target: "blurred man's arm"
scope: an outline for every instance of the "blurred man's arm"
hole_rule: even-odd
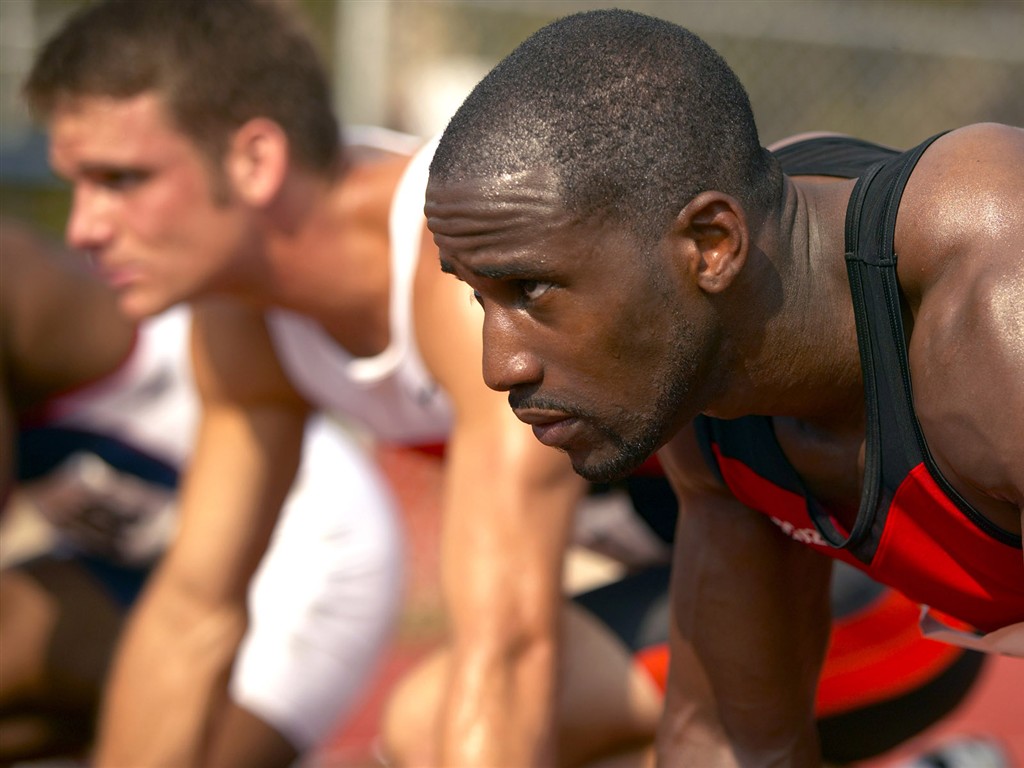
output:
[[[49,398],[93,382],[113,372],[130,352],[136,326],[119,312],[113,290],[86,269],[85,260],[66,251],[33,228],[17,220],[0,218],[0,391],[0,503],[12,489],[16,476],[15,448],[19,415],[46,402]]]
[[[665,709],[658,737],[659,766],[815,765],[820,759],[815,728],[814,702],[818,675],[824,658],[830,625],[829,560],[805,546],[790,540],[764,515],[753,512],[725,493],[707,470],[689,430],[660,453],[680,498],[680,519],[676,537],[672,587],[671,662]]]
[[[204,411],[193,460],[183,483],[179,533],[134,611],[115,660],[102,715],[98,760],[99,766],[201,765],[209,733],[226,701],[228,673],[246,624],[246,589],[267,545],[281,505],[297,470],[306,410],[285,379],[276,360],[260,313],[224,303],[196,309],[193,336],[193,359]]]
[[[456,420],[446,453],[442,558],[442,583],[451,626],[451,666],[441,710],[437,752],[427,761],[435,765],[556,765],[560,617],[563,599],[562,568],[574,510],[586,487],[563,455],[538,443],[529,428],[515,418],[504,395],[487,389],[482,379],[481,312],[465,285],[439,272],[435,254],[417,283],[417,329],[425,360],[454,403]]]

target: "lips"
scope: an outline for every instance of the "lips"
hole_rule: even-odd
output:
[[[569,442],[579,423],[578,418],[559,412],[526,409],[515,410],[515,415],[523,422],[530,425],[536,438],[543,444],[552,447],[560,447]]]
[[[137,281],[140,273],[137,268],[125,265],[120,266],[101,264],[99,269],[99,273],[106,282],[115,288],[123,287]]]

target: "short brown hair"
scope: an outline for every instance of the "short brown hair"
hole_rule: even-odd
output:
[[[249,119],[265,116],[281,125],[289,139],[293,156],[301,166],[322,173],[331,172],[338,161],[340,141],[338,124],[330,105],[330,91],[326,74],[312,42],[296,18],[278,3],[262,0],[106,0],[75,14],[41,51],[23,89],[34,116],[45,121],[63,99],[84,96],[127,98],[151,91],[163,97],[177,126],[216,161],[222,157],[230,134]]]

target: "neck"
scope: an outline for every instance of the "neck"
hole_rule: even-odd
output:
[[[387,208],[389,200],[368,200],[358,170],[352,170],[332,181],[303,177],[293,179],[283,191],[280,199],[266,215],[263,233],[267,266],[258,292],[267,305],[282,307],[307,315],[318,322],[338,343],[356,356],[367,356],[379,353],[388,343],[388,305],[390,266],[388,257]],[[384,205],[383,218],[376,212]]]
[[[840,181],[801,183],[787,177],[783,205],[764,221],[754,239],[737,297],[730,301],[730,320],[743,330],[732,356],[735,382],[729,389],[739,396],[723,410],[790,417],[823,424],[859,419],[862,388],[858,346],[844,258],[844,234],[845,208],[853,184]]]

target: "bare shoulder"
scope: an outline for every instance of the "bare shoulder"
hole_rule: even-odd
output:
[[[926,277],[939,278],[937,270],[954,269],[964,265],[964,258],[982,254],[986,260],[996,259],[1021,265],[1020,248],[1024,235],[1024,197],[1021,193],[1024,164],[1024,130],[999,124],[978,124],[956,130],[936,140],[922,156],[907,185],[900,207],[897,234],[897,246],[900,257],[912,259]],[[920,262],[919,254],[928,254],[931,268]]]
[[[912,175],[899,214],[897,241],[901,282],[910,297],[915,316],[910,343],[910,357],[915,406],[931,450],[945,475],[970,502],[1005,526],[1015,528],[1012,508],[1024,506],[1024,462],[1020,462],[1019,439],[1024,427],[1024,261],[1024,197],[1021,193],[1021,170],[1024,166],[1024,131],[1001,125],[976,125],[953,132],[934,142]]]
[[[386,232],[394,193],[411,158],[405,156],[389,154],[383,155],[374,155],[352,157],[353,163],[347,172],[344,184],[344,200],[351,214],[351,220],[359,222],[377,232]]]
[[[301,409],[305,405],[287,377],[277,355],[267,326],[263,309],[232,299],[218,297],[197,302],[194,306],[191,349],[197,385],[205,403],[233,404],[245,407],[277,404]]]
[[[0,312],[2,316],[2,340],[5,371],[15,404],[29,405],[60,392],[91,382],[113,371],[130,352],[135,325],[120,313],[113,291],[85,269],[82,263],[40,232],[11,219],[1,219],[0,224]]]

